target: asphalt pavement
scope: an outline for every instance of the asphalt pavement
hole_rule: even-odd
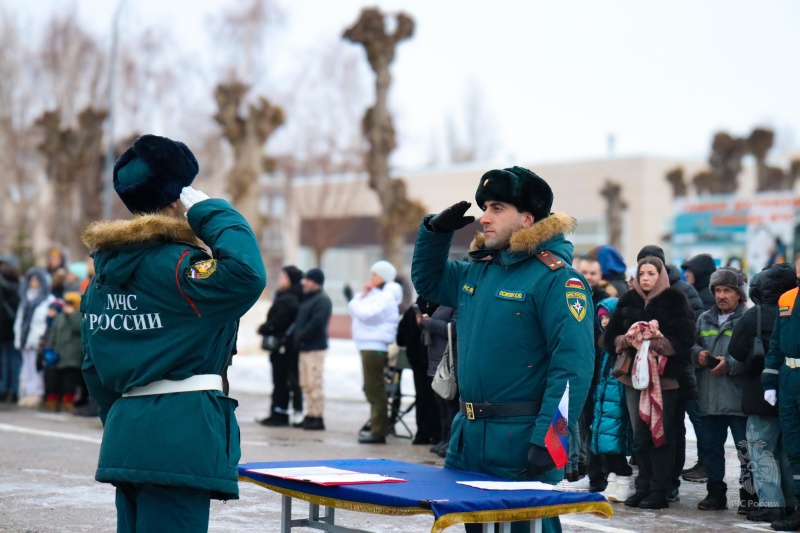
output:
[[[113,486],[95,482],[93,477],[103,430],[98,419],[88,419],[60,413],[45,413],[0,403],[0,532],[48,533],[53,532],[114,532],[116,523]],[[444,461],[428,451],[428,446],[412,445],[409,439],[389,437],[387,445],[362,445],[357,443],[357,433],[369,416],[366,402],[339,400],[327,402],[325,410],[326,431],[310,431],[294,428],[265,428],[255,422],[269,410],[270,396],[248,393],[237,393],[240,406],[237,412],[241,430],[243,462],[320,459],[385,458],[442,467]],[[585,514],[574,514],[561,517],[565,532],[598,531],[613,533],[631,532],[772,531],[767,524],[755,524],[736,514],[735,508],[724,511],[698,511],[696,505],[705,495],[705,484],[683,483],[680,501],[661,511],[645,511],[614,504],[614,518],[605,519]],[[280,495],[255,485],[242,482],[240,500],[212,503],[210,532],[277,532],[280,524]],[[392,517],[336,510],[337,524],[374,532],[430,532],[432,516]],[[729,446],[727,457],[728,481],[736,477],[735,452]],[[689,443],[687,463],[692,465],[697,454],[693,443]],[[295,504],[295,517],[299,517],[308,508],[301,502]],[[738,491],[729,488],[728,498],[738,497]],[[406,417],[412,430],[414,426],[412,413]],[[464,531],[461,526],[453,526],[446,531]]]

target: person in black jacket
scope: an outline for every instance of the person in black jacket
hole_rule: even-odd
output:
[[[301,424],[303,428],[309,430],[325,430],[323,417],[324,403],[323,374],[324,360],[328,345],[328,326],[332,312],[332,302],[322,288],[324,283],[324,274],[318,267],[308,271],[302,281],[304,295],[297,314],[293,340],[299,352],[300,364],[300,381],[306,405],[306,416]]]
[[[756,467],[748,471],[758,496],[759,508],[748,513],[748,520],[771,522],[785,518],[785,507],[795,507],[797,503],[792,484],[792,471],[786,452],[781,443],[781,433],[777,407],[771,405],[764,400],[764,392],[761,381],[765,353],[768,349],[773,327],[778,314],[778,300],[782,294],[794,288],[797,283],[795,266],[789,263],[774,265],[752,277],[749,296],[756,306],[747,310],[734,328],[731,338],[729,352],[732,357],[747,364],[746,381],[743,388],[742,410],[747,416],[747,437],[750,463]],[[761,321],[760,330],[761,346],[756,347],[759,311]]]
[[[291,394],[294,413],[301,413],[303,408],[302,393],[299,384],[299,353],[292,340],[292,332],[302,296],[301,282],[303,275],[302,271],[292,265],[283,267],[278,277],[278,288],[273,302],[268,312],[265,323],[259,327],[258,333],[264,337],[262,347],[270,352],[270,360],[272,367],[273,388],[271,413],[269,417],[259,421],[263,426],[289,426],[289,403]]]
[[[708,254],[701,254],[693,257],[684,262],[681,267],[685,272],[687,282],[693,286],[701,299],[704,307],[703,312],[710,309],[716,304],[715,299],[709,288],[711,274],[715,272],[717,268],[713,258]]]
[[[16,257],[10,254],[0,257],[0,402],[6,401],[16,403],[18,399],[19,380],[22,357],[20,353],[14,346],[14,324],[20,299],[19,292],[19,281],[18,262]]]
[[[415,409],[417,432],[411,444],[420,445],[435,444],[440,441],[441,428],[435,393],[432,388],[432,377],[428,376],[429,357],[428,346],[423,343],[423,333],[420,325],[423,314],[432,313],[437,305],[418,296],[416,306],[410,306],[402,316],[398,327],[396,340],[398,345],[406,348],[407,357],[413,373],[416,397],[415,402]]]
[[[636,481],[636,493],[625,501],[626,506],[656,509],[668,507],[667,496],[671,488],[675,451],[675,411],[679,388],[678,378],[685,369],[695,337],[695,325],[692,311],[684,294],[669,287],[668,275],[660,258],[646,257],[638,262],[637,273],[632,289],[621,297],[606,330],[605,349],[611,354],[632,359],[642,342],[639,337],[651,338],[649,356],[661,371],[656,375],[651,374],[650,386],[642,391],[633,388],[631,376],[632,362],[627,372],[621,372],[617,380],[625,384],[627,406],[634,432],[634,453],[639,469]],[[647,408],[660,402],[662,407],[660,421],[656,410]],[[650,416],[649,425],[643,421]],[[640,328],[646,322],[646,329]]]
[[[676,453],[672,486],[667,499],[672,502],[678,501],[681,474],[687,475],[689,481],[705,482],[707,478],[705,463],[700,455],[701,446],[699,441],[701,433],[701,421],[697,399],[697,379],[693,365],[689,361],[679,380],[678,402],[675,412],[676,436]],[[667,270],[670,287],[678,290],[685,294],[694,313],[695,320],[705,311],[704,303],[693,286],[680,278],[680,270],[673,265],[667,264],[663,249],[656,245],[647,245],[641,249],[637,257],[637,261],[649,256],[659,258],[664,264]],[[686,436],[685,417],[687,412],[698,439],[698,460],[694,466],[684,470],[686,451]]]
[[[443,358],[448,341],[448,324],[450,324],[450,330],[452,350],[453,368],[457,368],[457,339],[456,326],[458,314],[458,310],[445,306],[438,306],[433,312],[423,313],[421,323],[425,340],[428,347],[429,359],[427,373],[431,380],[436,373],[438,367]],[[438,395],[434,394],[438,410],[441,429],[441,435],[436,445],[431,448],[431,452],[443,458],[445,457],[449,443],[452,423],[459,410],[459,399],[458,394],[452,400],[447,400]]]

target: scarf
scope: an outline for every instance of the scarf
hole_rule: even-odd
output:
[[[652,349],[649,349],[647,356],[648,369],[650,377],[648,387],[641,391],[639,403],[639,416],[649,427],[655,448],[664,444],[663,411],[663,400],[659,376],[663,375],[667,361],[667,357],[660,354]],[[637,322],[632,325],[629,333],[632,339],[639,342],[664,336],[660,333],[652,334],[652,328],[658,329],[654,322]]]

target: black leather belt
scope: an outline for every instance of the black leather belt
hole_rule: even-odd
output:
[[[539,402],[512,402],[480,403],[466,402],[460,401],[460,412],[465,415],[470,421],[479,418],[503,417],[520,416],[533,416],[538,415],[541,406]]]

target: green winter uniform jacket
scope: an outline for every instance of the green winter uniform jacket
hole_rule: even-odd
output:
[[[92,398],[97,402],[104,430],[96,479],[102,482],[124,482],[183,486],[210,490],[214,499],[238,498],[237,464],[240,457],[239,429],[234,413],[237,402],[218,391],[197,391],[121,398],[123,392],[161,380],[182,380],[195,375],[223,373],[234,348],[238,319],[255,303],[265,287],[266,275],[257,241],[245,219],[225,200],[211,199],[194,204],[185,220],[158,215],[137,216],[130,220],[96,222],[83,234],[84,243],[93,251],[96,273],[82,300],[84,358],[83,373]],[[211,256],[202,248],[198,238],[210,249]]]
[[[778,301],[778,314],[770,340],[768,352],[765,357],[765,367],[762,372],[761,379],[764,390],[778,390],[779,373],[794,376],[798,370],[785,367],[784,363],[786,358],[796,359],[800,358],[800,310],[795,306],[799,290],[797,287],[781,295]]]
[[[52,349],[59,355],[59,360],[54,367],[60,369],[73,368],[80,369],[83,361],[83,349],[81,339],[81,313],[77,310],[69,314],[62,312],[55,317],[48,333],[48,346]]]
[[[593,311],[589,286],[583,277],[571,267],[573,247],[563,234],[573,230],[576,220],[562,213],[556,213],[514,233],[509,248],[494,253],[490,259],[470,262],[448,260],[452,234],[432,233],[423,222],[418,234],[412,265],[412,279],[418,292],[427,299],[458,310],[457,335],[458,366],[457,373],[461,401],[477,403],[502,402],[539,402],[539,415],[467,419],[461,412],[455,418],[445,466],[454,469],[483,472],[509,479],[526,479],[527,451],[532,443],[543,447],[546,434],[569,381],[570,418],[578,416],[587,396],[594,368]],[[559,470],[553,469],[538,479],[557,482],[563,476]],[[549,251],[551,268],[536,255],[543,251]]]
[[[746,416],[742,410],[742,399],[746,368],[746,364],[731,357],[729,353],[729,346],[734,328],[746,310],[746,303],[740,303],[738,307],[722,325],[718,323],[719,308],[715,305],[697,318],[696,337],[695,344],[691,352],[691,360],[696,369],[700,415],[727,415]],[[699,353],[703,350],[709,350],[709,357],[723,356],[729,367],[728,375],[713,375],[710,368],[699,365]]]

